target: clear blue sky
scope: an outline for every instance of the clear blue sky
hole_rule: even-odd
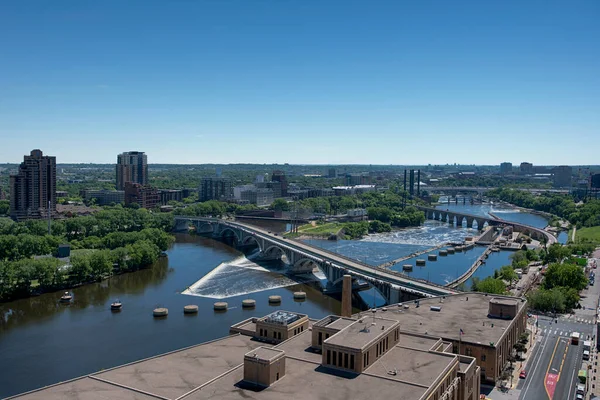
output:
[[[339,163],[408,164],[530,162],[538,164],[600,164],[600,0],[436,1],[208,0],[74,0],[0,1],[0,162],[17,162],[34,147],[58,158],[58,162],[115,162],[117,153],[130,150],[147,151],[150,163]]]

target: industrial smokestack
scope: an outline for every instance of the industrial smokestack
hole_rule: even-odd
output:
[[[343,275],[342,299],[342,303],[341,316],[344,317],[351,317],[352,313],[352,277],[349,275]]]

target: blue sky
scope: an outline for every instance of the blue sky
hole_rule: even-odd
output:
[[[150,163],[299,163],[414,164],[530,162],[537,164],[600,164],[600,1],[456,1],[422,1],[212,0],[106,0],[0,1],[0,162],[17,162],[34,147],[57,157],[59,162],[115,162],[117,153],[130,150],[147,151]]]

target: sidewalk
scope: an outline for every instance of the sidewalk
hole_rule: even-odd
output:
[[[507,400],[518,399],[520,396],[520,390],[515,390],[520,380],[519,375],[524,368],[531,354],[537,338],[539,334],[535,334],[535,318],[528,318],[527,325],[527,330],[529,333],[529,339],[526,345],[527,352],[522,353],[523,361],[517,361],[513,363],[512,380],[509,378],[507,385],[511,385],[505,393],[496,386],[489,393],[487,397],[494,400]]]

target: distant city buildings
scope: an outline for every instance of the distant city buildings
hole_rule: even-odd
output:
[[[210,200],[231,200],[233,193],[231,180],[229,178],[219,177],[206,177],[202,179],[202,181],[199,190],[199,201],[203,202]]]
[[[159,204],[160,197],[157,189],[149,186],[145,186],[138,183],[126,182],[125,187],[124,194],[125,198],[124,200],[126,205],[137,204],[142,208],[152,209],[158,206]]]
[[[330,168],[328,171],[328,178],[336,178],[337,176],[337,172],[336,168]]]
[[[570,188],[572,185],[572,167],[568,166],[558,166],[553,169],[554,178],[553,179],[554,186],[558,188]]]
[[[288,188],[288,183],[287,178],[284,171],[276,170],[272,173],[271,181],[274,182],[278,182],[280,183],[281,197],[285,197],[287,196]]]
[[[332,188],[335,196],[343,196],[364,193],[377,190],[375,185],[357,185],[355,186],[337,186]]]
[[[30,156],[24,156],[24,161],[20,164],[17,175],[10,175],[10,216],[14,219],[18,221],[30,218],[46,218],[49,212],[52,217],[56,212],[56,157],[52,156],[44,156],[41,150],[37,149],[31,151]]]
[[[505,175],[513,174],[512,173],[512,163],[508,162],[504,162],[500,164],[500,174]]]
[[[534,173],[534,171],[533,164],[528,162],[522,162],[520,165],[520,173],[524,175],[530,175]]]
[[[86,190],[81,190],[80,195],[84,201],[89,202],[93,200],[96,204],[102,206],[114,204],[123,204],[125,201],[125,190],[111,190],[91,189]]]
[[[184,195],[185,190],[162,189],[158,190],[159,199],[159,203],[163,205],[167,204],[171,201],[182,202],[184,197],[188,197]]]
[[[259,206],[268,206],[272,204],[274,199],[274,194],[271,189],[263,188],[259,188],[254,185],[242,185],[233,188],[234,198],[236,201],[242,204],[253,204]]]
[[[347,186],[366,185],[370,184],[370,177],[368,174],[364,174],[360,173],[361,174],[350,173],[352,174],[346,174],[346,178],[345,176]]]
[[[125,152],[117,156],[116,177],[116,186],[117,190],[124,190],[127,182],[136,183],[142,185],[147,185],[148,181],[148,169],[147,156],[144,152],[134,151]]]

